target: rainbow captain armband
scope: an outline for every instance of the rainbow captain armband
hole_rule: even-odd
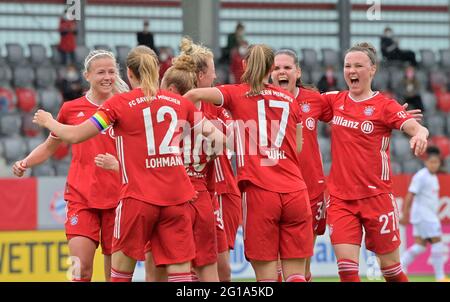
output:
[[[110,120],[109,119],[105,113],[100,111],[101,112],[96,112],[90,119],[100,131],[102,131],[108,128],[110,124]]]

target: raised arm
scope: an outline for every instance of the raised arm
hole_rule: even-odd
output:
[[[415,119],[411,119],[406,121],[403,126],[401,130],[407,134],[411,137],[410,142],[410,146],[414,151],[415,156],[419,156],[425,152],[427,145],[427,140],[429,133],[427,129],[419,124]]]
[[[82,142],[94,136],[99,133],[98,129],[91,121],[87,120],[80,124],[75,126],[62,124],[57,121],[53,118],[51,114],[43,110],[38,110],[35,114],[33,119],[33,123],[40,125],[39,126],[47,128],[62,140],[69,143],[74,144]]]
[[[216,88],[197,88],[189,91],[182,97],[184,97],[195,103],[201,100],[204,101],[215,104],[216,105],[221,105],[223,101],[223,97],[219,90]]]

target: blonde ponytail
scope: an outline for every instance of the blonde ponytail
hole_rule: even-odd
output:
[[[241,78],[241,81],[250,85],[250,90],[248,93],[250,96],[259,94],[264,87],[264,79],[269,73],[274,63],[274,53],[271,48],[265,45],[261,44],[257,44],[249,47],[249,49],[244,59],[246,63],[246,68]]]

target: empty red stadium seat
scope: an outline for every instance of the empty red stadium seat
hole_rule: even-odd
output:
[[[53,155],[53,159],[60,160],[64,159],[69,153],[70,149],[68,144],[64,142],[62,142],[58,147],[57,149]]]
[[[34,110],[36,108],[37,104],[37,96],[35,90],[31,88],[16,88],[17,103],[17,107],[21,110],[25,112],[30,112]]]
[[[439,148],[441,152],[441,158],[445,158],[450,155],[450,139],[445,136],[433,136],[430,141],[430,145],[433,145]]]

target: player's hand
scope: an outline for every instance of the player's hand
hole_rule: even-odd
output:
[[[35,114],[33,118],[33,123],[37,124],[42,127],[46,127],[47,123],[54,118],[52,116],[50,113],[40,109]]]
[[[406,104],[403,104],[403,107],[406,112],[413,117],[416,121],[420,122],[422,119],[423,115],[421,110],[419,109],[415,109],[406,111],[407,107],[408,107],[408,103],[404,103]]]
[[[12,168],[14,175],[18,177],[22,177],[26,171],[27,170],[26,161],[24,160],[20,160],[15,162]]]
[[[108,153],[104,153],[106,154],[99,154],[95,157],[94,161],[97,166],[102,168],[106,170],[110,170],[119,171],[119,163],[117,159],[112,155]]]
[[[410,222],[409,223],[409,219],[408,215],[404,215],[399,219],[399,223],[402,225],[406,225],[405,226],[409,224]]]
[[[417,134],[410,139],[410,147],[414,152],[415,156],[419,156],[423,154],[425,151],[427,147],[427,133],[424,131],[419,131]]]

